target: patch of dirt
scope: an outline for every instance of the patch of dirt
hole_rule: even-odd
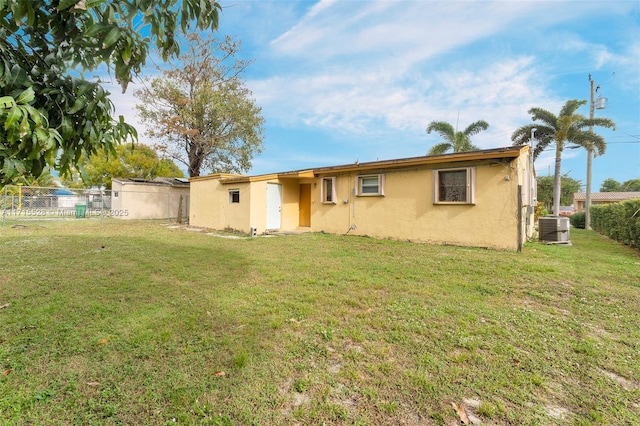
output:
[[[296,392],[294,395],[293,403],[293,407],[298,407],[304,404],[306,404],[310,402],[310,397],[307,395],[303,393]]]
[[[597,325],[590,325],[589,328],[590,330],[588,334],[590,338],[591,337],[597,339],[605,338],[610,340],[613,336],[612,334],[603,328]]]
[[[627,391],[631,391],[640,389],[640,383],[627,379],[611,371],[601,370],[602,373],[607,377],[615,381]]]
[[[289,392],[293,384],[293,378],[289,377],[286,381],[279,386],[279,391],[281,395],[287,395]]]
[[[340,362],[336,360],[331,360],[328,369],[328,371],[333,374],[337,374],[340,370],[342,366]]]
[[[435,425],[435,423],[426,418],[424,418],[418,414],[413,412],[406,415],[405,414],[405,418],[399,421],[399,425],[406,426],[430,426]]]
[[[294,409],[310,402],[311,398],[307,394],[298,392],[294,392],[292,399],[286,398],[289,400],[281,410],[285,417],[289,417]],[[285,396],[289,395],[293,385],[294,380],[292,378],[288,378],[285,382],[280,385],[278,390],[281,395]]]
[[[545,408],[547,412],[548,415],[553,418],[559,420],[565,420],[568,416],[570,414],[570,410],[564,407],[553,405],[546,405]]]
[[[473,425],[481,425],[482,421],[476,414],[477,409],[480,408],[481,400],[474,398],[464,398],[462,402],[469,420]]]

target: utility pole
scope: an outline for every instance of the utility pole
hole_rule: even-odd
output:
[[[591,194],[592,172],[593,149],[594,145],[590,143],[587,147],[587,171],[586,186],[585,209],[585,229],[591,229],[590,222]],[[590,83],[590,119],[594,118],[595,109],[604,109],[607,99],[599,96],[597,100],[595,99],[595,95],[599,88],[589,74],[588,78]],[[593,126],[590,126],[588,131],[593,132]]]
[[[587,148],[587,169],[586,186],[585,209],[585,229],[589,230],[591,229],[590,222],[591,194],[592,163],[593,153],[593,147],[590,143]],[[594,119],[595,105],[594,101],[595,93],[595,81],[591,78],[591,74],[589,74],[590,90],[590,119]],[[593,126],[589,127],[590,132],[593,132]]]

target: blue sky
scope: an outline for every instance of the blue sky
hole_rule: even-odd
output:
[[[605,178],[612,177],[620,182],[640,176],[640,1],[389,1],[323,0],[319,1],[267,0],[222,0],[219,34],[232,36],[242,42],[241,57],[256,60],[243,76],[266,120],[263,153],[255,157],[249,174],[261,174],[359,162],[421,156],[442,139],[436,134],[427,135],[425,130],[430,121],[447,121],[460,129],[482,118],[491,126],[472,139],[483,150],[511,145],[510,136],[516,128],[530,123],[529,108],[538,106],[557,114],[567,99],[589,99],[589,73],[600,87],[598,94],[608,99],[607,109],[596,111],[596,116],[609,117],[617,123],[617,131],[595,128],[609,142],[606,154],[593,160],[593,191],[597,191]],[[586,183],[586,152],[582,149],[565,149],[561,172]],[[110,90],[118,113],[144,133],[134,112],[133,86],[122,96],[115,87]],[[553,150],[540,155],[535,165],[539,177],[553,173]],[[578,111],[588,117],[587,104]],[[140,142],[150,143],[143,135]]]

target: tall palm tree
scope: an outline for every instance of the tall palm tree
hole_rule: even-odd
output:
[[[451,124],[443,121],[432,121],[428,126],[426,130],[429,135],[433,130],[442,137],[444,141],[433,146],[429,151],[427,155],[436,155],[443,154],[451,149],[455,152],[463,152],[481,149],[472,144],[470,137],[489,127],[489,124],[482,119],[471,124],[463,131],[456,131]]]
[[[579,107],[587,103],[587,100],[568,100],[562,108],[558,116],[541,108],[531,108],[528,112],[533,120],[541,123],[533,123],[519,128],[512,135],[513,145],[522,145],[530,143],[533,135],[538,143],[534,149],[534,161],[550,144],[555,143],[556,152],[554,174],[553,207],[554,216],[558,214],[560,205],[561,156],[567,141],[583,147],[597,151],[598,155],[604,154],[606,147],[606,142],[601,136],[589,130],[589,126],[598,126],[615,129],[615,123],[607,118],[589,118],[576,113]],[[535,134],[531,131],[535,130]]]

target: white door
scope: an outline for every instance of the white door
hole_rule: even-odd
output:
[[[269,184],[267,186],[267,206],[266,229],[273,230],[281,229],[281,214],[282,192],[282,186],[279,184]]]

